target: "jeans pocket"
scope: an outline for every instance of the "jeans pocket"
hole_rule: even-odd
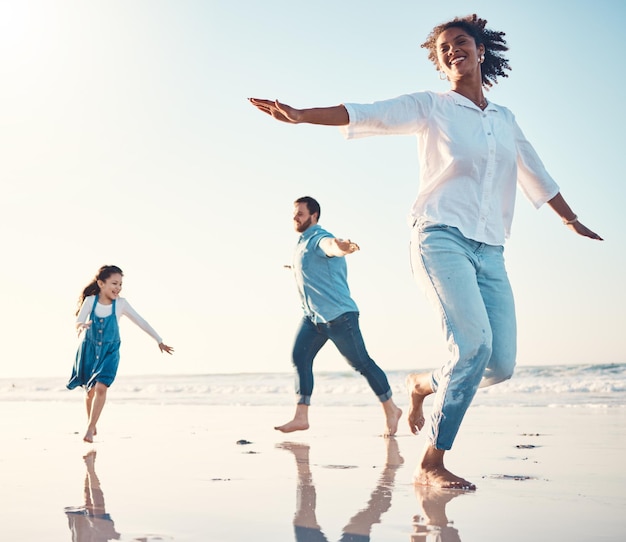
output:
[[[418,231],[421,233],[427,233],[435,231],[447,231],[451,227],[445,224],[433,223],[428,223],[426,222],[421,224],[417,225]]]
[[[331,321],[326,324],[329,329],[336,329],[345,326],[350,327],[350,323],[352,319],[354,314],[359,314],[357,313],[348,312],[343,314]]]

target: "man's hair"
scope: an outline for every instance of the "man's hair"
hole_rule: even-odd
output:
[[[474,14],[463,17],[459,17],[435,27],[421,46],[429,51],[428,57],[439,70],[436,42],[440,34],[450,28],[460,28],[473,38],[477,46],[482,44],[485,48],[485,57],[481,69],[483,86],[490,87],[497,82],[497,77],[509,77],[505,70],[511,70],[507,58],[503,57],[502,53],[508,51],[504,32],[491,30],[486,28],[487,21]]]
[[[321,209],[319,203],[313,198],[309,196],[305,196],[299,198],[295,200],[294,204],[305,203],[310,214],[312,215],[317,213],[317,219],[319,220],[321,213]]]

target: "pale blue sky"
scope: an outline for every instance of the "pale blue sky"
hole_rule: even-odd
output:
[[[0,7],[1,86],[0,173],[3,194],[0,203],[3,362],[0,376],[69,376],[75,350],[74,300],[101,264],[117,264],[125,271],[124,297],[177,349],[174,358],[161,355],[152,340],[127,321],[123,323],[121,374],[290,371],[290,348],[301,312],[292,277],[282,266],[289,263],[296,236],[291,224],[292,200],[305,194],[322,202],[322,225],[337,235],[359,241],[362,251],[349,257],[349,277],[370,354],[386,369],[417,369],[437,366],[447,355],[435,315],[410,275],[406,215],[417,190],[417,158],[414,138],[375,138],[346,143],[335,128],[281,125],[250,107],[247,96],[278,98],[296,107],[382,99],[417,90],[445,90],[420,44],[435,24],[475,11],[507,35],[512,72],[487,97],[510,108],[582,221],[607,239],[603,244],[574,236],[547,207],[536,212],[520,193],[507,260],[519,311],[519,364],[624,362],[625,246],[623,170],[625,71],[622,67],[626,5],[620,0],[502,2],[493,0],[433,2],[403,1],[156,1],[1,0]],[[347,369],[330,344],[318,359],[317,370]]]

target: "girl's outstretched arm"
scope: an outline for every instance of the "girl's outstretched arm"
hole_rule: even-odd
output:
[[[158,345],[161,352],[165,352],[171,355],[174,351],[174,348],[167,345],[162,342]]]
[[[342,105],[327,107],[303,109],[297,109],[282,103],[277,100],[273,101],[255,98],[249,98],[249,100],[256,108],[280,121],[293,124],[298,124],[302,123],[332,126],[341,126],[349,124],[349,116],[345,107]]]

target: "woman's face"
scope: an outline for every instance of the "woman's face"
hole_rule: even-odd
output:
[[[437,39],[437,57],[441,71],[445,73],[450,81],[457,81],[464,76],[480,74],[480,58],[484,53],[484,45],[477,46],[474,38],[461,28],[457,27],[452,27],[442,32]]]

